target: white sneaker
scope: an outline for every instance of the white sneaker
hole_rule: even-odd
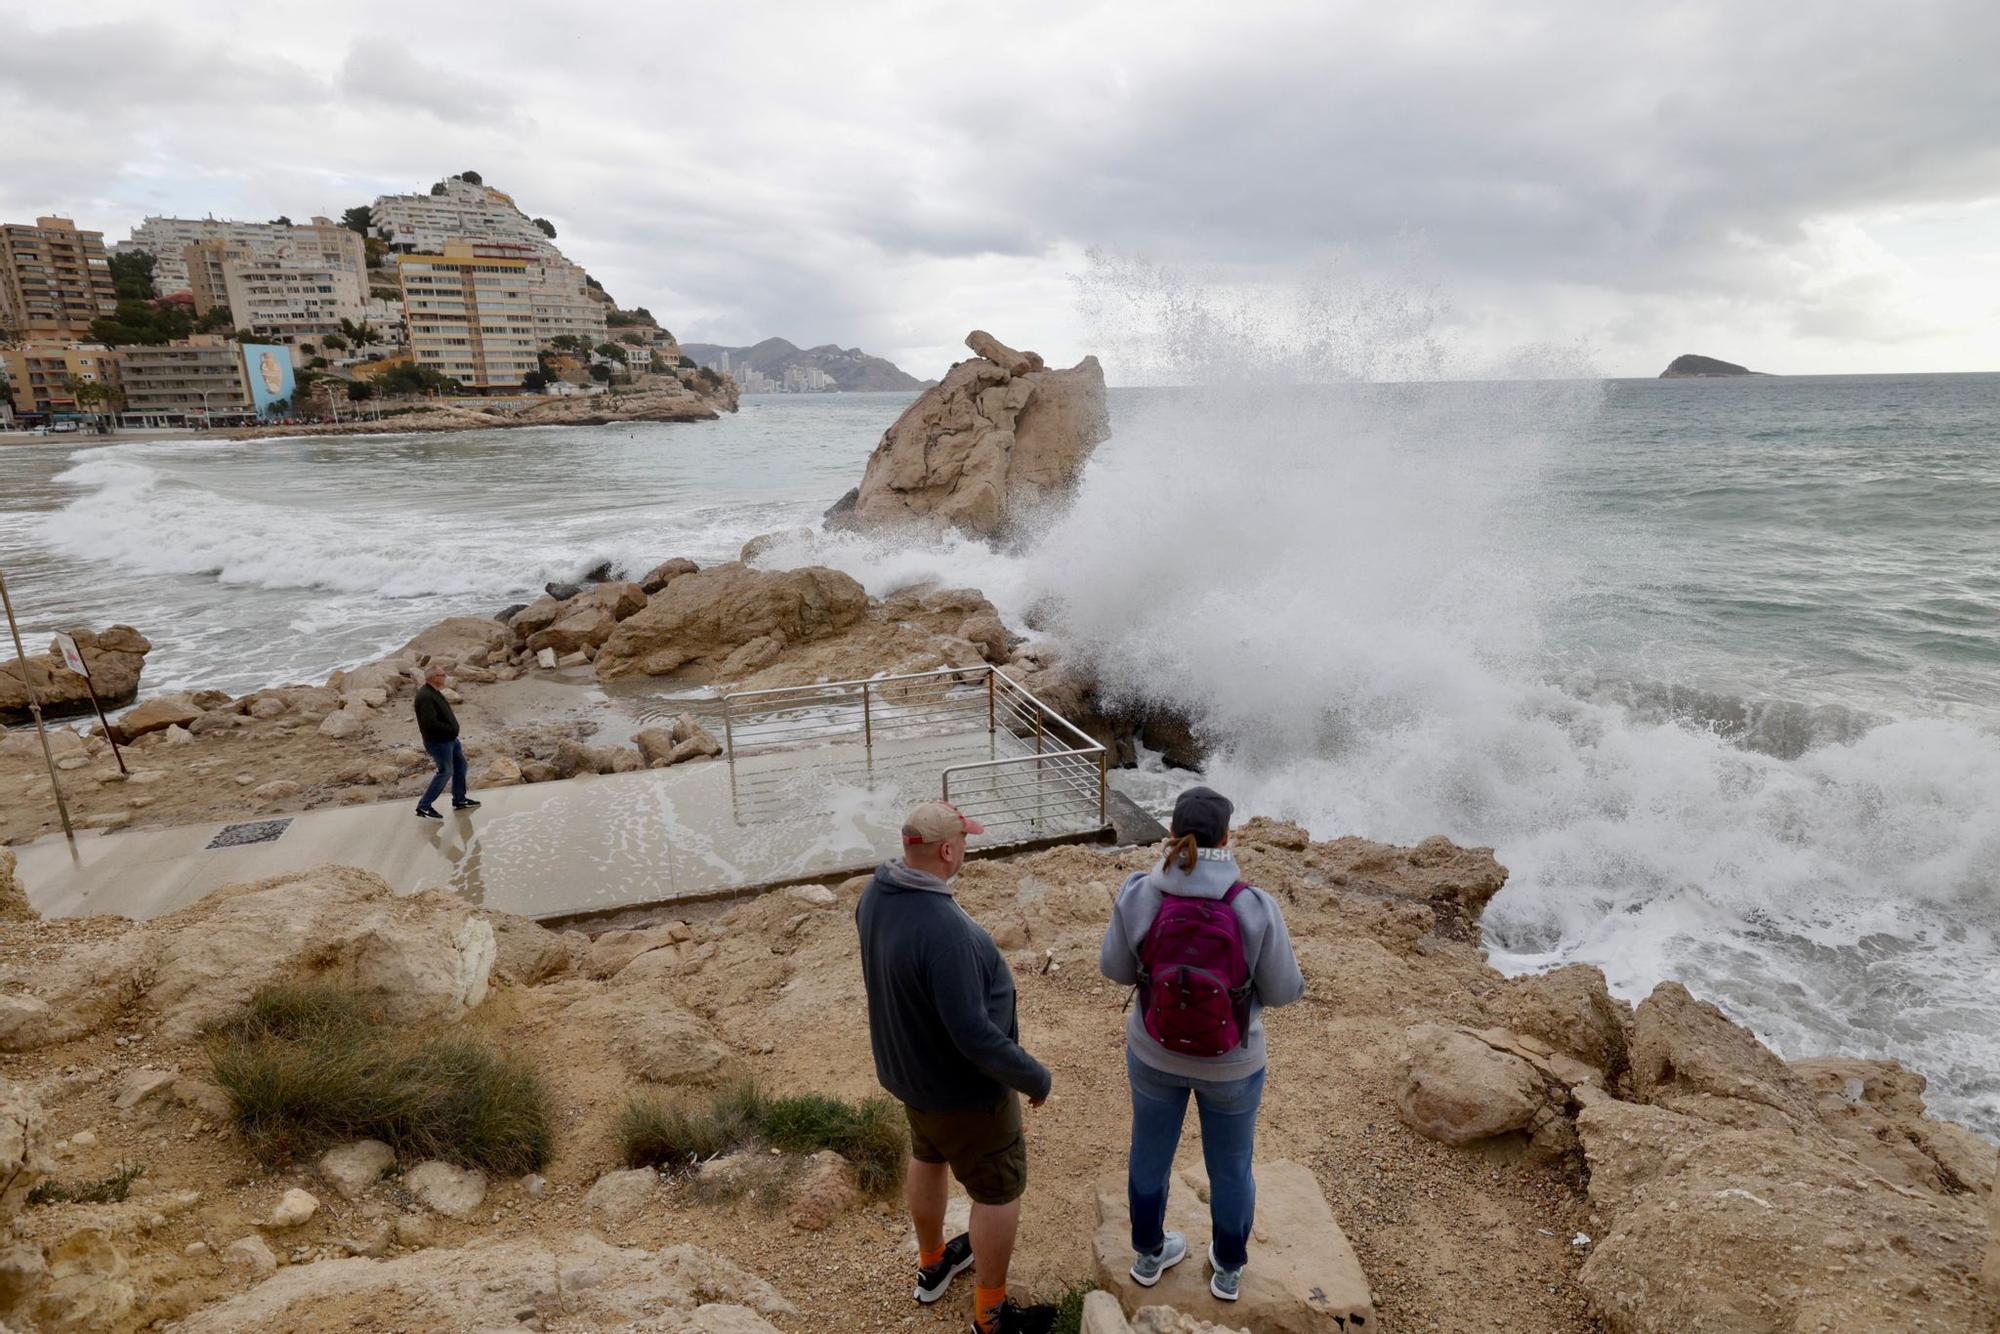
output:
[[[1212,1272],[1210,1285],[1211,1293],[1219,1300],[1230,1302],[1238,1300],[1242,1268],[1225,1268],[1218,1262],[1212,1242],[1208,1254]]]
[[[1130,1271],[1132,1279],[1143,1287],[1150,1288],[1159,1282],[1165,1271],[1180,1263],[1186,1257],[1187,1249],[1184,1235],[1174,1231],[1164,1232],[1162,1244],[1155,1251],[1138,1254]]]

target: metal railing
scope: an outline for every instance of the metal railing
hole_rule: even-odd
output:
[[[1024,687],[991,666],[981,666],[726,694],[721,701],[725,750],[739,811],[770,801],[781,788],[795,801],[801,775],[823,765],[829,777],[867,781],[880,774],[915,792],[934,784],[939,796],[983,824],[994,841],[1023,840],[1051,833],[1103,827],[1109,822],[1106,749]],[[801,752],[788,763],[763,759],[783,752]],[[829,757],[816,763],[809,751],[828,747]]]

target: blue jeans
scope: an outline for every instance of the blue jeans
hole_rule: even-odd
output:
[[[430,808],[450,779],[454,802],[463,801],[467,795],[467,760],[460,742],[456,739],[446,742],[425,742],[424,748],[437,767],[437,771],[420,800],[419,807]]]
[[[1128,1197],[1134,1250],[1145,1254],[1162,1245],[1169,1182],[1191,1091],[1197,1103],[1204,1158],[1210,1182],[1210,1213],[1217,1260],[1225,1267],[1241,1267],[1246,1261],[1255,1208],[1255,1183],[1252,1168],[1256,1123],[1265,1080],[1265,1071],[1234,1081],[1208,1081],[1162,1072],[1140,1061],[1128,1050],[1126,1057],[1134,1111],[1128,1174]]]

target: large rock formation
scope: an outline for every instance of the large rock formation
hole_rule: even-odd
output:
[[[1036,508],[1061,498],[1076,481],[1091,450],[1110,434],[1102,370],[1094,356],[1067,370],[1047,369],[1036,353],[1015,351],[979,330],[965,340],[977,355],[959,364],[899,416],[871,456],[859,489],[829,512],[829,519],[846,527],[921,522],[990,538],[1003,533]]]
[[[220,889],[181,911],[70,947],[57,960],[0,963],[0,1051],[27,1051],[89,1035],[134,1008],[152,1011],[165,1038],[184,1039],[231,1015],[263,984],[327,978],[360,990],[395,1020],[455,1019],[484,1000],[499,951],[492,918],[443,890],[398,896],[377,875],[333,865]],[[523,936],[548,933],[523,921],[509,929],[515,958],[536,952]]]
[[[1737,364],[1695,354],[1684,354],[1675,358],[1658,378],[1711,378],[1762,375]]]
[[[691,666],[722,672],[749,653],[767,661],[784,648],[830,636],[860,620],[869,603],[862,585],[846,574],[822,566],[783,571],[756,571],[740,563],[732,563],[676,577],[639,612],[618,623],[598,650],[594,665],[602,681],[637,675],[665,675]]]
[[[125,705],[135,699],[144,660],[152,644],[130,626],[114,625],[99,633],[81,629],[70,631],[92,676],[88,686],[83,677],[68,670],[52,641],[49,651],[26,659],[27,672],[45,719],[91,714],[90,689],[93,685],[99,701],[106,709]],[[21,678],[21,663],[9,653],[0,665],[0,724],[16,724],[30,720],[29,693]]]

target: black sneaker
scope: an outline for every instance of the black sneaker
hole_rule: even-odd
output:
[[[974,1260],[968,1234],[962,1233],[946,1243],[943,1258],[935,1265],[919,1267],[915,1297],[920,1303],[929,1304],[936,1302],[944,1295],[952,1279],[972,1266]]]
[[[416,810],[416,814],[421,818],[432,820],[442,820],[442,814],[431,807],[419,806]]]
[[[453,810],[468,810],[477,808],[482,804],[477,800],[468,798],[461,800],[455,800],[452,804]]]
[[[1048,1334],[1058,1314],[1056,1306],[1046,1304],[1021,1306],[1008,1299],[996,1310],[993,1324],[984,1327],[976,1318],[971,1326],[972,1334]]]

